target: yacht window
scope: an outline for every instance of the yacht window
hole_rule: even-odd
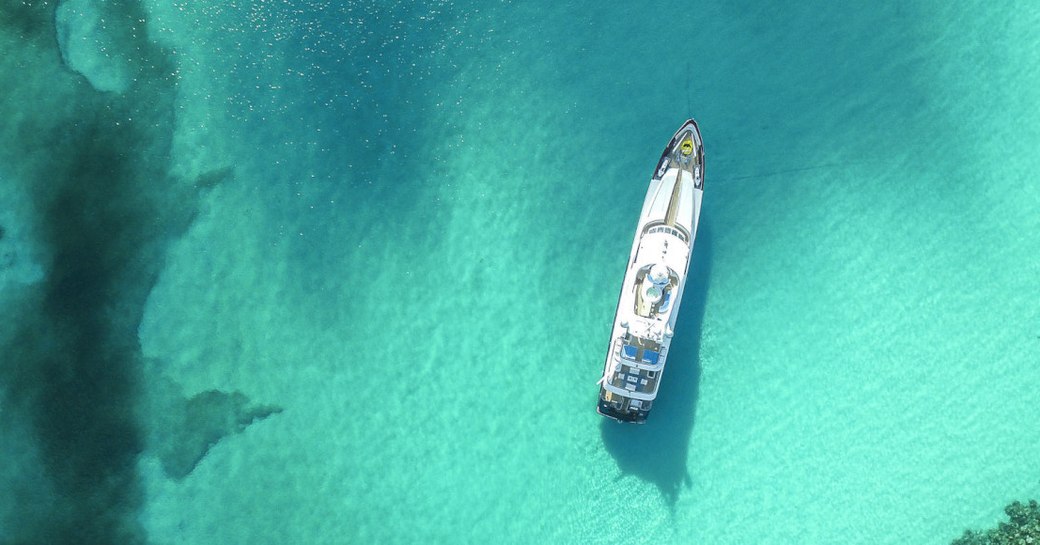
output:
[[[665,292],[661,301],[658,306],[658,312],[661,313],[667,312],[670,306],[671,292],[671,288]]]

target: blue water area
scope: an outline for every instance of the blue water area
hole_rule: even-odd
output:
[[[967,529],[994,526],[1008,502],[1040,497],[1036,408],[1040,353],[1040,155],[1039,9],[1026,2],[607,4],[444,2],[191,2],[66,0],[0,3],[0,301],[5,317],[0,334],[0,543],[480,543],[945,544]],[[649,177],[668,138],[689,116],[698,119],[707,152],[705,200],[689,278],[655,408],[644,426],[620,425],[596,415],[596,395],[618,291]]]

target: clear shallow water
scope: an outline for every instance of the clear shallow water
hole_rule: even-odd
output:
[[[290,3],[235,6],[149,2],[139,8],[144,31],[91,30],[66,47],[96,54],[95,35],[118,60],[80,66],[83,78],[61,66],[42,22],[29,42],[21,10],[3,7],[6,95],[3,163],[4,301],[29,324],[57,320],[32,302],[64,293],[53,280],[65,250],[60,211],[44,207],[75,187],[111,187],[112,172],[85,160],[55,171],[64,182],[47,191],[51,162],[99,140],[125,165],[111,194],[119,204],[103,224],[145,234],[97,236],[104,280],[122,288],[98,303],[116,311],[72,315],[105,331],[96,345],[62,333],[28,342],[13,325],[2,332],[13,356],[4,374],[5,455],[25,470],[0,474],[22,490],[55,490],[0,511],[6,535],[18,537],[53,512],[111,512],[153,543],[466,543],[473,542],[948,543],[966,528],[993,524],[1008,501],[1040,495],[1035,412],[1040,350],[1037,162],[1038,10],[1022,5],[789,6],[607,7]],[[701,123],[709,156],[704,221],[667,379],[650,423],[639,429],[605,424],[594,412],[595,389],[625,256],[653,161],[671,132],[691,113]],[[286,409],[216,444],[188,477],[170,479],[150,449],[115,467],[85,453],[78,473],[117,475],[130,482],[114,488],[115,501],[61,493],[77,479],[54,476],[53,454],[83,445],[63,441],[61,414],[41,419],[48,374],[33,374],[52,345],[118,355],[117,369],[140,382],[136,390],[111,390],[103,379],[88,400],[119,410],[172,378],[188,395],[217,387]],[[101,139],[45,138],[86,120],[95,119]],[[195,192],[196,176],[231,166],[228,178]],[[137,21],[136,4],[111,6],[107,21]],[[122,524],[97,522],[97,542],[116,542]],[[72,377],[90,376],[93,359],[71,365]],[[139,80],[120,93],[93,89],[130,80]],[[136,425],[161,435],[145,409]],[[137,117],[129,136],[116,122]],[[105,411],[109,429],[126,423]]]

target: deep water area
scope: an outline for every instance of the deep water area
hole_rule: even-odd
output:
[[[534,2],[15,0],[0,3],[0,456],[0,544],[473,543],[948,544],[970,528],[996,527],[1010,502],[1040,499],[1040,429],[1035,425],[1040,374],[1040,63],[1040,10],[1028,2],[772,2],[629,4]],[[596,395],[619,286],[651,172],[668,137],[690,116],[698,119],[707,154],[701,227],[659,399],[645,426],[620,425],[595,414]]]

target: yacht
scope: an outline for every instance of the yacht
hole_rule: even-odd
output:
[[[700,214],[703,193],[704,165],[703,143],[697,123],[689,118],[670,140],[658,162],[645,197],[619,298],[601,379],[597,411],[604,416],[623,422],[644,423],[656,399],[665,366],[687,277]]]

